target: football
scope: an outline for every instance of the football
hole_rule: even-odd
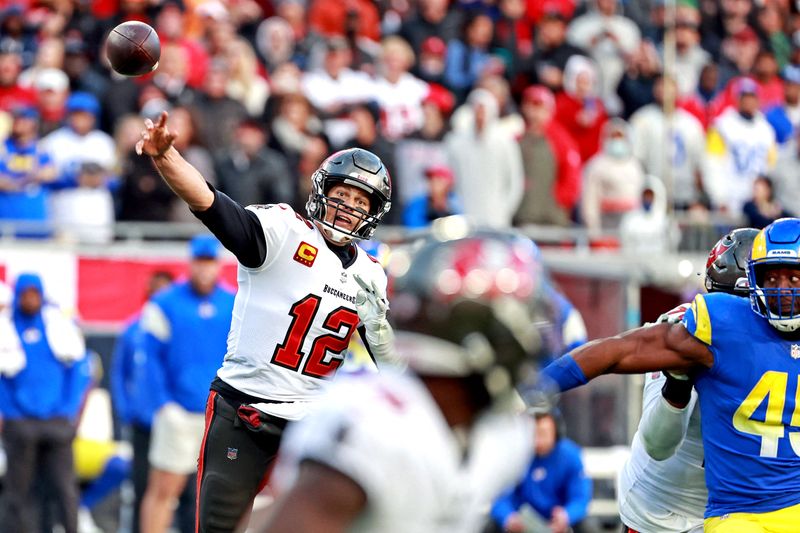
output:
[[[114,71],[125,76],[138,76],[149,73],[157,68],[161,50],[160,41],[156,32],[151,26],[139,21],[128,21],[117,26],[110,32],[106,42],[106,54]]]

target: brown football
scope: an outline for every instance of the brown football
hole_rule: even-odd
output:
[[[106,53],[112,67],[118,73],[127,76],[139,76],[150,72],[157,68],[161,50],[160,41],[155,30],[150,26],[140,21],[128,21],[117,26],[110,32],[106,42]]]

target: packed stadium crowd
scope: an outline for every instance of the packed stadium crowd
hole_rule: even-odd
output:
[[[783,213],[800,213],[800,192],[793,177],[800,166],[796,136],[800,113],[800,49],[796,3],[776,0],[677,1],[673,17],[661,0],[544,0],[373,2],[366,0],[98,0],[90,2],[24,0],[5,2],[0,14],[0,137],[6,138],[0,158],[0,219],[20,222],[17,236],[64,234],[71,227],[81,241],[108,242],[113,221],[183,221],[192,219],[153,170],[150,162],[132,154],[142,119],[169,110],[180,152],[216,187],[245,204],[284,202],[302,208],[308,195],[307,178],[330,151],[356,146],[372,150],[391,168],[395,193],[387,223],[417,228],[442,215],[462,212],[483,225],[502,227],[538,224],[586,228],[593,234],[621,231],[626,242],[670,247],[675,238],[651,238],[669,233],[668,212],[688,212],[693,220],[715,212],[760,228]],[[110,29],[125,20],[141,20],[153,25],[162,42],[161,62],[151,75],[129,79],[111,72],[102,46]]]

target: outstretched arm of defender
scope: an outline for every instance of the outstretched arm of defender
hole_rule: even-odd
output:
[[[195,211],[204,211],[210,207],[214,200],[214,194],[209,188],[205,179],[196,168],[186,161],[173,145],[178,133],[169,130],[167,124],[168,114],[164,110],[155,124],[149,119],[145,119],[145,129],[136,145],[137,154],[150,156],[161,175],[173,191]]]
[[[613,337],[592,341],[563,356],[544,369],[541,373],[556,384],[559,392],[579,386],[600,375],[613,373],[626,374],[663,370],[687,371],[700,366],[710,367],[713,363],[713,355],[707,346],[690,334],[682,324],[661,324],[653,326],[637,328]]]

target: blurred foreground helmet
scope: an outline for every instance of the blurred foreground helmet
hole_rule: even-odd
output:
[[[788,288],[763,288],[766,271],[771,268],[780,267],[800,270],[800,219],[792,218],[783,218],[775,221],[759,232],[754,241],[747,270],[750,287],[750,300],[753,311],[766,318],[773,327],[782,332],[792,332],[800,328],[800,291]]]
[[[391,208],[391,181],[389,173],[380,159],[369,151],[359,148],[353,148],[337,152],[327,158],[312,176],[312,190],[306,205],[308,215],[332,241],[343,243],[354,240],[371,238],[378,225]],[[331,188],[338,184],[345,184],[360,188],[368,193],[371,199],[371,209],[369,213],[356,209],[352,210],[361,221],[353,231],[337,227],[334,223],[324,221],[328,209],[338,209],[339,202],[327,196]]]
[[[404,263],[406,267],[403,272],[393,272],[392,317],[395,327],[397,349],[417,375],[476,379],[482,387],[486,403],[495,403],[513,396],[514,387],[532,378],[542,343],[536,324],[535,300],[542,282],[540,265],[535,247],[529,239],[510,237],[506,235],[475,234],[457,240],[427,240]]]
[[[740,296],[747,296],[749,292],[747,277],[747,265],[754,240],[759,230],[752,228],[740,228],[730,232],[717,242],[710,252],[707,260],[706,267],[705,287],[708,292],[724,292]]]

